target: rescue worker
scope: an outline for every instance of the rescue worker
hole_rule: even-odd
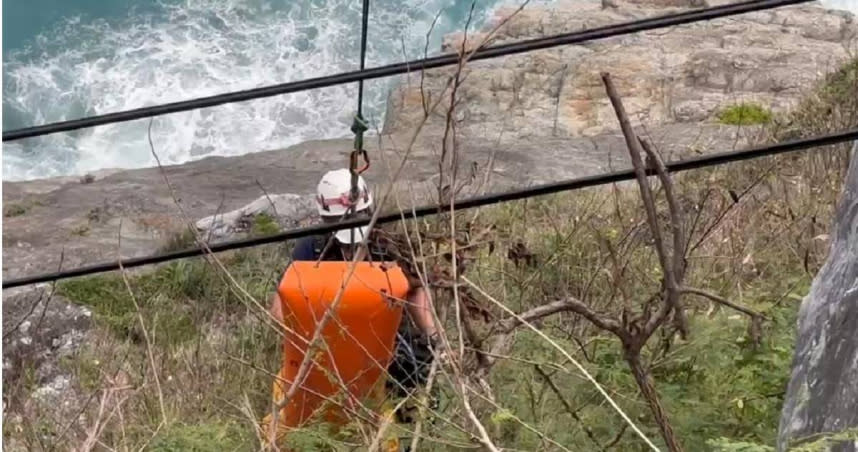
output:
[[[415,278],[409,278],[412,285],[408,293],[406,307],[398,332],[393,359],[388,367],[390,378],[386,384],[389,391],[401,397],[406,397],[426,381],[433,358],[432,349],[438,350],[440,344],[438,331],[425,289]],[[362,176],[358,177],[358,194],[352,214],[350,210],[351,174],[347,168],[327,172],[318,183],[316,197],[317,209],[324,223],[335,223],[346,219],[372,217],[373,197]],[[330,234],[307,237],[299,240],[293,250],[292,259],[304,261],[322,260],[329,261],[339,260],[350,261],[367,232],[368,226],[340,230]],[[393,260],[370,234],[367,244],[369,258],[375,262]],[[283,321],[280,298],[276,290],[271,301],[271,313],[279,322]],[[411,422],[403,409],[396,413],[401,422]]]

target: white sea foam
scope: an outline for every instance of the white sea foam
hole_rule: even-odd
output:
[[[119,22],[70,20],[38,40],[38,49],[10,56],[5,63],[4,113],[20,118],[14,128],[112,112],[358,69],[361,2],[353,0],[308,0],[277,5],[263,1],[221,0],[188,0],[178,5],[163,5],[159,13],[137,14]],[[350,136],[349,127],[356,108],[356,83],[157,117],[152,122],[152,138],[162,164],[175,164],[211,155],[234,155],[286,146],[310,139]],[[4,145],[3,178],[10,181],[83,173],[103,168],[134,168],[154,165],[147,139],[148,119],[11,142]],[[420,56],[423,51],[425,35],[436,12],[444,9],[429,49],[436,50],[442,34],[463,27],[462,6],[450,0],[371,1],[367,68]],[[365,84],[365,116],[379,124],[390,80],[372,80]],[[484,2],[479,22],[485,16],[489,2]]]
[[[84,20],[71,18],[48,33],[39,36],[29,49],[4,55],[4,130],[159,104],[357,69],[361,2],[359,0],[184,0],[142,12],[138,11],[121,20]],[[234,155],[287,146],[311,139],[351,136],[349,128],[356,105],[356,83],[157,117],[152,122],[152,139],[163,164],[176,164],[210,155]],[[22,180],[83,173],[104,168],[135,168],[155,165],[145,134],[150,120],[140,120],[7,143],[3,146],[3,179]],[[442,34],[462,29],[469,3],[456,0],[372,0],[367,63],[369,67],[422,56],[425,35],[436,12],[443,10],[428,49],[437,51]],[[365,115],[378,125],[381,121],[390,80],[367,81]],[[512,0],[484,0],[478,3],[474,27],[479,27],[497,4],[519,2]],[[824,0],[826,6],[858,12],[858,0]]]

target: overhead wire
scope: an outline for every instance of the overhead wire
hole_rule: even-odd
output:
[[[128,121],[168,114],[314,89],[414,72],[457,64],[460,57],[456,54],[445,54],[440,56],[425,58],[366,69],[243,90],[146,107],[17,129],[3,133],[3,142],[11,141],[108,124]],[[705,8],[621,23],[484,48],[475,52],[469,61],[477,61],[566,45],[577,44],[655,29],[707,20],[810,2],[815,0],[750,0],[744,2]]]
[[[858,127],[848,130],[807,138],[792,140],[765,146],[705,155],[664,164],[669,173],[679,172],[768,156],[838,144],[858,140]],[[627,169],[509,191],[468,198],[455,203],[457,211],[506,202],[635,179],[634,169]],[[183,250],[80,267],[73,269],[17,278],[3,281],[3,289],[64,279],[166,262],[206,254],[207,250],[200,248],[191,248]],[[211,244],[207,248],[213,253],[217,253],[286,241],[319,234],[331,233],[346,228],[353,228],[369,224],[370,218],[357,218],[334,223],[329,223],[292,229],[268,236],[242,239]],[[400,221],[404,217],[411,219],[440,214],[449,210],[449,204],[436,204],[379,216],[375,224],[379,225]],[[646,174],[655,175],[654,169],[648,169]]]

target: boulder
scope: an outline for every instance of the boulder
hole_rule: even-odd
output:
[[[50,293],[50,288],[39,288],[34,290],[4,297],[2,309],[3,315],[3,364],[4,388],[9,386],[23,375],[25,363],[34,372],[36,388],[34,396],[55,396],[67,388],[71,378],[60,369],[57,364],[60,359],[73,355],[85,339],[92,323],[92,313],[88,308],[71,303],[63,297]]]
[[[51,443],[54,439],[52,435],[66,426],[81,425],[86,419],[84,408],[89,395],[82,391],[73,369],[64,367],[63,360],[72,359],[92,334],[92,314],[89,309],[71,303],[63,297],[52,294],[50,288],[40,288],[11,295],[4,292],[2,311],[3,342],[3,384],[4,450],[32,450],[19,439],[8,436],[11,432],[20,433],[25,426],[48,414],[64,424],[52,433],[41,431],[42,440]]]
[[[791,377],[785,398],[778,434],[778,451],[786,451],[788,445],[818,440],[825,436],[843,435],[847,437],[828,450],[835,452],[858,452],[858,375],[858,141],[853,147],[851,162],[831,233],[832,239],[828,258],[814,279],[809,293],[802,302],[798,318],[798,330]]]
[[[213,240],[219,240],[227,238],[239,233],[247,232],[253,223],[253,218],[259,215],[266,215],[275,220],[281,228],[287,228],[294,227],[315,216],[316,210],[312,196],[287,193],[261,196],[252,202],[238,209],[226,213],[213,215],[202,219],[196,222],[197,229],[203,232],[203,235]]]

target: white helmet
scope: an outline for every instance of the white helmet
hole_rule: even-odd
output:
[[[322,178],[317,186],[316,201],[318,211],[321,216],[332,217],[343,217],[349,210],[352,205],[350,201],[351,185],[351,172],[347,169],[340,169],[327,172]],[[362,176],[358,176],[358,196],[354,204],[356,213],[372,207],[373,199],[365,181]],[[366,233],[368,228],[364,226],[360,228],[339,230],[334,234],[341,243],[352,244],[352,230],[355,242],[361,241]]]

